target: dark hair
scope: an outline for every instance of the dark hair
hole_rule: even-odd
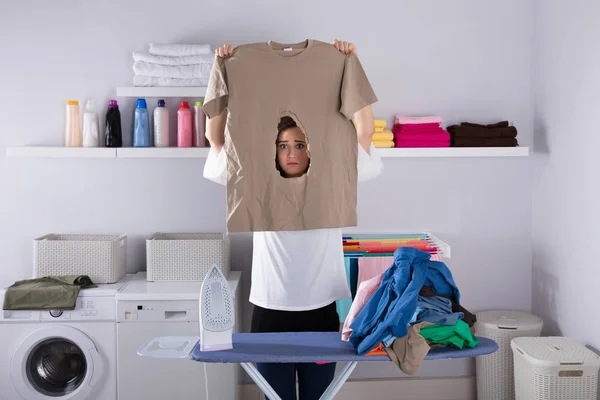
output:
[[[279,135],[284,131],[291,128],[298,127],[295,120],[289,116],[284,116],[280,118],[277,128],[278,134],[277,132],[276,146],[279,139]],[[275,159],[275,164],[276,168],[279,172],[281,177],[288,178],[288,177],[284,171],[281,167],[276,156]],[[305,172],[306,173],[310,166],[310,159],[309,157],[307,168]]]

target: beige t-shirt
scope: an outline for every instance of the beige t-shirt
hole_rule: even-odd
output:
[[[357,174],[357,137],[356,130],[351,120],[356,112],[378,100],[357,57],[353,55],[346,56],[329,44],[312,39],[291,45],[270,42],[238,46],[229,58],[216,58],[205,97],[204,110],[210,119],[228,109],[224,151],[227,156],[227,227],[230,232],[307,230],[356,226]],[[291,115],[307,138],[310,165],[307,173],[298,178],[283,178],[275,167],[277,126],[282,115]]]

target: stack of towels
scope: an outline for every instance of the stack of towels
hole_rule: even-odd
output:
[[[135,75],[133,81],[134,86],[207,86],[215,56],[210,46],[206,44],[162,44],[150,43],[149,48],[149,53],[133,52],[134,61],[133,68]]]
[[[517,129],[513,126],[509,126],[508,121],[501,121],[493,124],[483,125],[474,123],[464,122],[459,125],[452,125],[447,128],[450,133],[453,147],[514,147],[518,146],[518,142],[516,138],[517,134]]]
[[[396,115],[393,130],[395,145],[398,148],[416,148],[439,147],[450,147],[450,134],[441,127],[442,118],[438,116],[434,116],[412,117],[400,115]]]
[[[372,138],[373,146],[377,148],[394,148],[394,140],[393,142],[394,137],[393,132],[387,129],[387,122],[384,120],[375,120],[375,132]]]

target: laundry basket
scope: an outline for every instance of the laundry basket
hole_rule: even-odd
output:
[[[475,335],[488,338],[497,342],[499,350],[492,354],[476,358],[476,368],[477,398],[481,400],[514,400],[514,392],[513,357],[510,345],[511,338],[519,337],[540,336],[543,325],[542,318],[523,312],[499,310],[481,312],[476,314]]]
[[[221,269],[224,276],[228,277],[230,271],[229,252],[229,234],[208,232],[200,233],[165,233],[157,232],[146,240],[147,271],[147,281],[203,281],[206,275],[214,265]]]
[[[565,337],[520,337],[511,340],[511,346],[514,357],[514,368],[515,392],[517,400],[597,400],[597,382],[600,365],[600,357],[580,343]]]

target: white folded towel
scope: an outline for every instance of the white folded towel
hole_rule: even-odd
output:
[[[154,64],[141,61],[135,61],[133,65],[133,69],[136,75],[172,78],[209,78],[212,68],[212,63],[176,66]]]
[[[191,56],[169,57],[171,56],[158,56],[145,53],[137,52],[133,52],[133,57],[134,61],[141,61],[149,63],[165,65],[189,65],[207,63],[213,63],[215,58],[215,54],[207,54]]]
[[[204,87],[208,86],[208,79],[204,78],[188,79],[168,78],[160,77],[154,77],[138,75],[135,75],[133,81],[133,86],[150,86],[152,87],[156,86],[179,87],[185,86]]]
[[[208,54],[214,53],[213,52],[209,44],[204,44],[200,45],[196,44],[167,44],[149,43],[149,50],[150,54],[154,55],[163,56],[190,56]]]

